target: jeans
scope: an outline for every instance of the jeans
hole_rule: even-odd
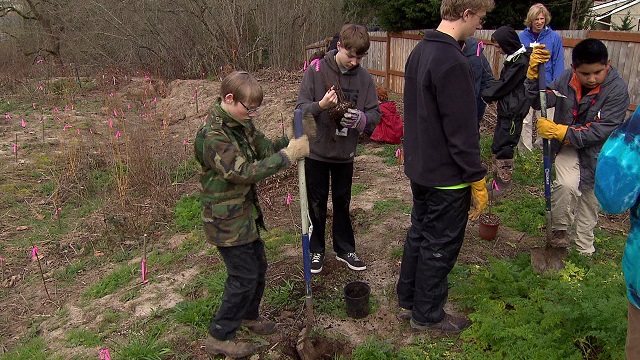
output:
[[[227,277],[220,307],[217,313],[212,319],[209,329],[209,333],[218,340],[225,340],[234,339],[236,331],[243,319],[254,320],[259,317],[259,305],[265,289],[265,276],[267,268],[267,263],[263,240],[259,238],[255,241],[244,245],[229,247],[217,247],[227,267]]]
[[[325,231],[327,215],[327,205],[330,183],[331,187],[333,210],[333,223],[332,230],[334,250],[338,255],[355,251],[355,240],[349,212],[353,171],[353,162],[345,163],[332,163],[305,158],[305,166],[306,182],[309,213],[313,229],[310,240],[310,253],[325,253]]]
[[[470,187],[446,190],[422,186],[412,182],[413,206],[411,217],[411,225],[406,237],[397,290],[400,308],[412,309],[412,319],[422,325],[441,321],[445,316],[444,308],[448,295],[448,275],[456,261],[463,242],[471,201],[471,192]]]

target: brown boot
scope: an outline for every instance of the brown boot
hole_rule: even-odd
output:
[[[552,239],[549,241],[549,245],[553,247],[564,248],[568,248],[570,245],[570,241],[567,235],[567,231],[565,230],[552,230]]]
[[[493,195],[499,197],[504,196],[509,190],[511,186],[512,175],[514,166],[514,162],[513,159],[496,159],[495,161],[496,167],[495,165],[496,170],[494,173],[494,182],[490,182],[493,189]]]
[[[241,325],[245,326],[254,333],[258,335],[269,335],[274,333],[276,329],[276,323],[268,320],[261,316],[260,315],[257,319],[253,320],[242,320]]]
[[[245,357],[255,353],[259,350],[259,346],[249,342],[237,340],[227,340],[225,341],[219,340],[209,335],[205,342],[205,351],[210,354],[214,355],[218,354],[222,354],[228,357],[237,358]]]

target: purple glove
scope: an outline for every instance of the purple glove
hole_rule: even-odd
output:
[[[365,128],[367,123],[367,119],[365,113],[361,110],[349,108],[347,112],[341,120],[340,123],[343,127],[348,128],[355,128],[358,132],[362,132]]]

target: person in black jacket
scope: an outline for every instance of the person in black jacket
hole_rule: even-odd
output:
[[[517,145],[521,135],[523,120],[527,113],[531,102],[527,98],[524,83],[529,63],[530,52],[520,41],[518,35],[514,29],[508,26],[501,26],[492,35],[492,40],[498,52],[506,56],[499,80],[492,81],[482,93],[483,99],[488,102],[493,101],[498,101],[497,112],[497,120],[491,149],[493,156],[493,180],[492,185],[495,195],[502,195],[510,188],[512,175],[514,167],[514,149]]]
[[[470,325],[469,319],[445,313],[444,308],[448,295],[448,275],[455,264],[464,239],[466,225],[469,218],[476,219],[487,205],[488,197],[485,178],[486,172],[482,165],[480,155],[480,136],[478,128],[473,73],[460,45],[482,26],[484,16],[494,5],[493,0],[443,0],[441,4],[442,21],[436,30],[426,30],[424,37],[415,47],[408,58],[405,67],[404,110],[405,121],[404,138],[405,173],[410,180],[413,202],[410,227],[405,240],[397,291],[400,310],[396,317],[409,321],[412,329],[418,331],[436,330],[454,333],[460,332]]]
[[[489,85],[490,81],[494,79],[493,72],[489,63],[484,54],[484,44],[477,42],[479,41],[473,36],[466,40],[462,51],[469,61],[474,77],[474,86],[476,97],[478,128],[484,116],[487,103],[482,99],[482,91]]]

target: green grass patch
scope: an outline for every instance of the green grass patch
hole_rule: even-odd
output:
[[[81,272],[85,270],[86,264],[82,259],[71,264],[63,269],[59,269],[54,271],[54,276],[57,280],[65,282],[69,282],[75,279],[76,276]]]
[[[392,166],[398,164],[398,159],[397,161],[396,154],[397,150],[402,148],[402,145],[398,144],[384,144],[381,151],[378,152],[377,155],[383,158],[383,162],[388,165]]]
[[[493,140],[493,135],[491,134],[481,134],[480,140],[481,158],[482,160],[486,162],[490,162],[492,159],[492,154],[491,147]]]
[[[351,194],[352,196],[356,196],[362,193],[366,190],[368,189],[368,185],[360,183],[353,183],[352,186],[351,190]]]
[[[264,298],[263,303],[267,304],[276,310],[281,311],[288,308],[293,307],[298,304],[300,299],[295,296],[294,288],[295,282],[287,279],[285,279],[280,285],[276,286],[267,287]]]
[[[383,214],[389,215],[395,213],[410,214],[412,206],[406,204],[400,199],[389,199],[387,200],[379,200],[374,203],[373,210],[375,213],[380,215]]]
[[[544,175],[542,153],[537,149],[530,152],[526,152],[522,154],[518,154],[514,159],[514,170],[512,178],[514,182],[524,186],[539,187],[542,191],[544,188]]]
[[[32,338],[22,345],[9,352],[0,355],[0,360],[62,360],[61,357],[52,355],[47,351],[44,339],[37,337],[36,338]]]
[[[215,269],[211,272],[199,275],[195,281],[186,286],[181,289],[183,294],[196,299],[192,301],[184,301],[177,304],[174,308],[173,318],[178,322],[189,325],[203,331],[207,329],[211,319],[214,314],[220,306],[226,278],[226,271],[221,265],[219,269]]]
[[[67,344],[71,347],[82,346],[88,347],[92,347],[99,346],[102,342],[102,337],[98,334],[82,329],[70,329],[67,335],[66,340]]]
[[[177,184],[182,183],[190,179],[201,172],[201,166],[193,156],[192,156],[187,159],[179,164],[177,168],[175,169],[171,175],[172,183]]]
[[[174,354],[168,344],[161,340],[160,336],[164,331],[167,325],[167,323],[153,326],[151,330],[141,334],[137,334],[130,338],[128,343],[115,349],[116,358],[135,360],[161,360],[169,357]]]
[[[178,230],[187,232],[202,227],[201,210],[201,206],[198,194],[193,194],[191,195],[183,195],[177,202],[174,209],[174,219]]]
[[[134,264],[130,265],[123,265],[98,282],[90,286],[82,295],[84,299],[94,299],[103,297],[114,292],[127,284],[138,275],[138,264]]]
[[[501,200],[499,204],[491,207],[491,212],[500,216],[503,225],[534,236],[543,236],[543,227],[546,223],[545,210],[545,199],[531,194],[525,191],[519,192],[512,191],[509,197]]]

